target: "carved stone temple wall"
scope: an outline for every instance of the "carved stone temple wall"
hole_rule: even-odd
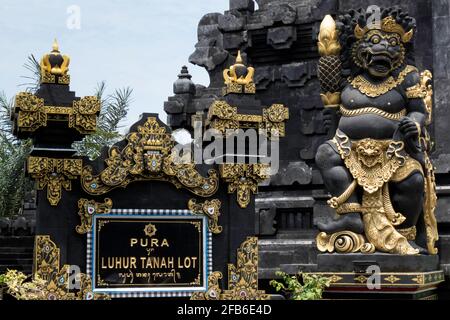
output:
[[[223,84],[222,71],[234,62],[234,58],[240,49],[246,64],[255,67],[256,96],[264,106],[279,102],[289,108],[290,117],[286,124],[286,135],[280,142],[281,167],[278,173],[260,187],[256,200],[256,208],[254,218],[255,229],[259,239],[260,253],[259,272],[261,279],[272,279],[277,268],[293,273],[299,270],[315,271],[317,254],[314,238],[317,233],[316,224],[330,214],[326,201],[328,197],[323,185],[321,177],[314,163],[316,148],[328,138],[322,124],[322,103],[320,99],[317,71],[318,54],[316,45],[320,22],[326,14],[338,14],[353,8],[367,7],[373,4],[384,6],[398,5],[405,9],[417,20],[416,55],[419,69],[430,69],[434,75],[434,122],[432,128],[435,144],[435,149],[432,155],[436,168],[437,178],[438,205],[436,213],[439,225],[440,237],[439,245],[441,265],[448,277],[450,273],[450,140],[448,133],[448,112],[450,105],[450,59],[448,55],[450,43],[450,12],[448,0],[340,0],[257,0],[258,10],[253,0],[230,0],[230,10],[223,13],[207,13],[200,21],[198,27],[198,41],[189,59],[191,63],[204,67],[210,75],[210,85],[206,87],[195,84],[184,68],[174,86],[175,95],[163,106],[168,115],[168,123],[173,129],[182,128],[192,130],[191,116],[198,113],[206,112],[213,101],[220,97]]]

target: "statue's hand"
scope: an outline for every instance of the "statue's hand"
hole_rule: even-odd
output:
[[[402,133],[404,137],[404,141],[413,152],[420,152],[419,135],[419,129],[416,123],[412,119],[408,117],[403,117],[405,118],[402,118],[399,125],[399,129],[401,133]]]

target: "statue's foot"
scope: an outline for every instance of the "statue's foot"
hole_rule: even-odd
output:
[[[417,254],[425,255],[423,254],[428,254],[428,251],[424,248],[420,246],[414,241],[408,241],[409,244],[415,249],[419,250],[419,253]]]
[[[345,215],[344,215],[334,219],[331,221],[324,223],[318,223],[318,227],[320,231],[329,234],[331,234],[343,231],[351,231],[357,234],[364,234],[364,226],[361,215],[358,213],[350,213]]]

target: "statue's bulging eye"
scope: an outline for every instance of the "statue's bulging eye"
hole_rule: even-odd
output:
[[[389,41],[390,45],[393,46],[397,46],[398,44],[398,40],[395,38],[391,38]]]
[[[376,35],[375,35],[371,37],[371,41],[373,44],[377,44],[380,43],[381,39],[380,36]]]

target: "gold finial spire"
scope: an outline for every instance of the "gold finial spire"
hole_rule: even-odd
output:
[[[55,38],[52,45],[52,52],[59,52],[59,45],[56,38]]]
[[[238,52],[236,59],[236,65],[243,65],[243,60],[241,56],[241,52],[239,49]]]

